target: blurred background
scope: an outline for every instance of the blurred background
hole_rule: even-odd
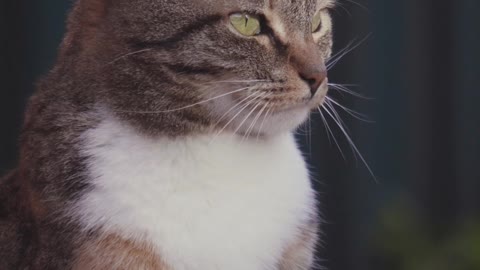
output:
[[[319,113],[312,117],[311,129],[307,126],[300,131],[299,139],[313,170],[323,218],[323,242],[319,250],[322,265],[332,270],[480,270],[480,92],[478,80],[480,74],[480,1],[476,0],[340,0],[340,4],[333,13],[335,21],[335,51],[339,51],[351,44],[350,48],[366,38],[359,46],[341,59],[330,71],[331,83],[347,84],[350,89],[368,98],[361,98],[332,89],[331,96],[344,106],[367,115],[374,123],[365,122],[350,116],[346,111],[335,105],[353,140],[373,171],[374,178],[357,154],[352,152],[347,139],[332,119],[327,119],[344,157],[330,134],[330,140]],[[0,174],[16,166],[17,140],[27,98],[33,91],[35,81],[52,66],[64,29],[65,15],[72,1],[40,1],[2,0],[0,10]]]

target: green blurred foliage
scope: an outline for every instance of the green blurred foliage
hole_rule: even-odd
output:
[[[444,237],[434,237],[432,231],[428,229],[433,227],[412,207],[413,203],[409,204],[404,202],[400,202],[386,208],[380,216],[380,227],[372,241],[372,249],[370,254],[375,254],[374,265],[382,265],[379,269],[400,270],[480,270],[480,220],[473,219],[462,222],[453,227]]]

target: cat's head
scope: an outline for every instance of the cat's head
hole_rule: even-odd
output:
[[[97,73],[102,75],[107,87],[99,91],[106,104],[121,116],[149,129],[161,128],[178,129],[172,133],[207,127],[242,134],[272,134],[292,130],[304,122],[311,110],[321,105],[327,92],[327,74],[325,63],[331,52],[332,40],[332,26],[328,9],[334,4],[331,0],[115,0],[79,0],[71,19],[70,27],[63,50],[63,57],[76,54],[87,55],[96,61]]]

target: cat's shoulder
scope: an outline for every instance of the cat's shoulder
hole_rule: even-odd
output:
[[[17,172],[13,171],[0,178],[0,257],[2,258],[0,261],[0,269],[14,269],[19,260],[22,238],[20,231],[20,221],[21,219],[19,211],[19,204],[18,200],[19,194],[19,186]]]

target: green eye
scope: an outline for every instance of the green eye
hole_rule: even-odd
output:
[[[322,19],[323,11],[318,11],[320,12],[316,13],[312,20],[312,33],[319,32],[321,30],[322,26]]]
[[[230,20],[232,25],[237,31],[243,35],[248,36],[254,36],[260,34],[261,30],[260,20],[255,16],[241,13],[237,13],[230,16]]]

